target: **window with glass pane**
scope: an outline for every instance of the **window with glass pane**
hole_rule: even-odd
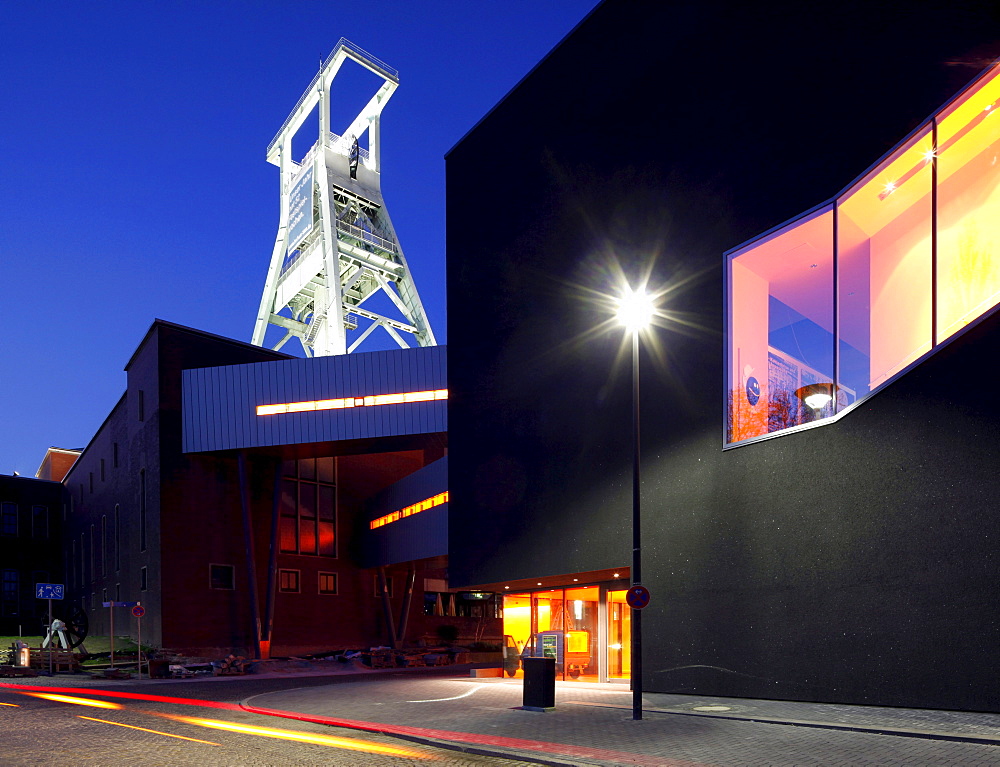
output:
[[[32,506],[32,537],[37,538],[48,538],[49,534],[48,519],[48,508],[45,506]]]
[[[729,255],[729,336],[728,425],[728,442],[738,442],[827,417],[834,413],[832,398],[834,374],[833,271],[833,205],[820,209]]]
[[[937,140],[938,204],[938,246],[937,269],[938,299],[938,342],[952,335],[996,304],[1000,298],[1000,132],[1000,73],[995,72],[971,88],[938,116]]]
[[[283,462],[279,520],[279,547],[282,552],[326,556],[336,556],[336,497],[335,486],[332,482],[334,461],[332,457],[316,459],[292,460]]]
[[[933,131],[929,124],[843,195],[838,202],[838,240],[840,379],[836,398],[841,408],[869,393],[931,348],[932,290],[932,231]]]
[[[17,517],[17,505],[14,503],[2,503],[0,506],[0,535],[9,536],[16,536],[18,532]]]
[[[19,611],[19,574],[17,570],[9,569],[2,570],[2,591],[0,591],[0,613],[5,616],[16,616]]]
[[[318,575],[318,590],[320,594],[334,595],[338,593],[337,574],[329,572],[320,572]]]

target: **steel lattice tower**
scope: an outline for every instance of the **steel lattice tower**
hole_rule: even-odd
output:
[[[280,221],[251,343],[262,347],[268,325],[280,326],[286,332],[273,348],[279,349],[292,337],[299,338],[307,356],[326,356],[352,352],[380,326],[403,348],[410,346],[400,333],[409,333],[420,347],[436,343],[380,191],[380,120],[382,111],[398,85],[398,72],[342,37],[267,148],[267,161],[280,167]],[[384,80],[382,84],[341,136],[330,132],[330,86],[346,60],[352,60]],[[292,160],[292,139],[318,104],[319,138],[300,162]],[[386,294],[405,319],[398,321],[363,307],[364,302],[380,290]],[[360,326],[368,324],[348,348],[347,332]],[[367,131],[369,149],[360,148],[357,141]]]

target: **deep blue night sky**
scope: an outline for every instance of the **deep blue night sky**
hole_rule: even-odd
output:
[[[155,317],[243,340],[250,338],[278,221],[278,170],[264,160],[265,149],[324,58],[342,35],[400,71],[400,86],[382,116],[382,185],[384,197],[439,342],[445,339],[444,154],[593,8],[597,0],[336,3],[316,1],[85,3],[6,3],[0,13],[0,96],[3,106],[0,188],[0,261],[5,289],[0,307],[0,473],[34,474],[48,446],[84,447],[125,389],[123,367]],[[356,115],[348,86],[343,111]],[[296,144],[296,151],[316,140],[311,134]],[[331,129],[342,130],[335,105]],[[296,342],[285,351],[301,353]]]

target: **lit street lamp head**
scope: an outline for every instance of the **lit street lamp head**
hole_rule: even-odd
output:
[[[628,291],[619,301],[617,316],[618,320],[628,331],[635,333],[647,327],[651,322],[654,312],[653,299],[641,289],[634,291]]]

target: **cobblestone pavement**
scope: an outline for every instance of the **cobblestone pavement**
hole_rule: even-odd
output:
[[[691,767],[710,765],[717,767],[799,767],[927,765],[933,767],[1000,764],[1000,715],[708,698],[651,694],[644,696],[644,720],[631,721],[631,694],[624,686],[558,683],[556,710],[544,714],[519,710],[522,689],[519,683],[506,680],[386,676],[379,679],[344,680],[341,684],[256,695],[245,703],[250,708],[289,710],[318,717],[384,723],[405,735],[454,740],[494,749],[494,753],[572,764],[631,764]],[[730,710],[697,712],[698,707],[724,707]]]
[[[0,766],[39,765],[97,765],[101,767],[161,765],[203,767],[345,765],[355,767],[383,765],[433,765],[437,767],[501,765],[518,765],[524,762],[465,753],[410,742],[378,734],[257,715],[240,709],[237,702],[247,694],[284,687],[292,680],[237,679],[214,685],[210,681],[153,683],[87,682],[58,676],[51,679],[5,679],[0,682],[35,686],[38,692],[121,706],[117,708],[101,708],[35,697],[6,687],[0,687]],[[206,707],[99,695],[100,691],[197,699],[223,707]],[[282,738],[224,730],[164,715],[281,731]],[[330,683],[330,679],[295,679],[294,684]],[[318,738],[320,742],[300,742],[286,738]]]
[[[1000,715],[655,694],[644,695],[644,721],[631,721],[631,694],[624,686],[558,683],[556,709],[542,714],[520,710],[522,687],[518,680],[459,677],[454,669],[352,673],[349,668],[324,676],[279,676],[157,681],[88,681],[61,675],[51,679],[5,680],[43,687],[77,687],[75,694],[125,704],[123,709],[102,710],[32,698],[0,686],[0,704],[0,765],[94,764],[99,765],[380,765],[387,764],[512,765],[528,762],[553,765],[642,765],[646,767],[863,767],[1000,765]],[[167,713],[350,739],[364,747],[383,746],[407,749],[408,753],[395,756],[216,730],[155,715]],[[214,746],[78,718],[82,715],[218,743]],[[199,699],[201,706],[115,697],[113,693]],[[255,710],[281,710],[283,717],[257,714]]]

